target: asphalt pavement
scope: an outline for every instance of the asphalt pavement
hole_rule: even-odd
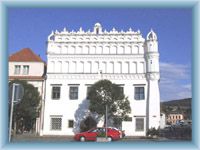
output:
[[[15,142],[13,143],[20,142],[77,142],[75,141],[74,141],[73,136],[41,136],[34,134],[19,134],[13,137],[12,136],[11,142]],[[166,138],[164,137],[154,138],[138,137],[126,137],[124,138],[114,142],[145,142],[143,141],[152,142],[164,142],[175,141],[173,142],[180,141],[189,141],[187,140],[171,139]]]

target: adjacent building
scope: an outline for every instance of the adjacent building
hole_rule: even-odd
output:
[[[114,28],[110,31],[106,31],[101,25],[100,23],[96,23],[91,31],[85,31],[81,28],[77,31],[69,31],[66,29],[60,32],[56,31],[51,33],[48,37],[47,46],[47,62],[46,87],[45,91],[46,95],[44,113],[44,123],[42,129],[42,135],[74,135],[74,133],[78,132],[80,123],[83,119],[90,115],[88,108],[87,92],[92,84],[101,79],[107,79],[119,85],[123,88],[124,93],[129,99],[132,111],[129,115],[129,121],[123,122],[121,128],[126,131],[126,135],[137,136],[145,136],[148,129],[153,127],[158,128],[160,124],[160,104],[159,81],[160,77],[159,68],[159,56],[157,36],[153,29],[149,32],[146,38],[143,38],[139,30],[134,32],[131,28],[127,31],[118,31]]]
[[[173,125],[177,124],[179,122],[184,120],[184,118],[183,114],[179,113],[172,113],[170,114],[169,114],[167,118],[167,122]]]
[[[44,99],[44,90],[45,84],[44,86],[45,76],[45,62],[29,48],[25,48],[9,56],[9,81],[17,79],[20,80],[24,80],[31,84],[38,89],[38,91],[40,94],[42,98],[43,101]],[[36,133],[39,133],[42,120],[40,115],[40,117],[36,119]],[[39,105],[42,105],[42,101],[41,104]]]

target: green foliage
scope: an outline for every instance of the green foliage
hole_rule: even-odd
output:
[[[17,123],[18,129],[19,127],[18,121],[19,122],[21,123],[20,128],[24,128],[20,130],[22,130],[24,129],[29,131],[30,130],[32,129],[36,118],[39,116],[39,112],[40,110],[39,106],[41,98],[37,89],[32,85],[27,83],[26,81],[15,80],[9,83],[9,85],[12,85],[13,83],[17,83],[21,84],[24,88],[24,95],[20,103],[14,105],[13,114],[14,121]]]
[[[87,117],[87,118],[82,121],[81,120],[80,127],[80,131],[82,132],[87,131],[95,127],[96,127],[97,124],[95,120],[90,116]]]
[[[151,128],[152,129],[148,129],[147,134],[149,136],[158,136],[159,134],[159,129]]]
[[[91,112],[96,113],[101,116],[105,115],[105,109],[107,104],[108,108],[108,119],[112,117],[113,119],[116,118],[121,118],[117,120],[123,120],[127,115],[127,114],[131,112],[130,104],[128,99],[121,91],[119,86],[115,84],[108,80],[101,80],[97,82],[91,87],[90,93],[89,91],[88,95],[88,99],[90,100],[89,108]]]
[[[106,137],[106,132],[101,132],[96,136],[99,137]]]

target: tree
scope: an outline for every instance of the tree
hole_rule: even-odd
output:
[[[88,94],[88,98],[90,101],[89,106],[89,110],[93,113],[97,113],[101,118],[104,114],[105,115],[106,106],[107,104],[108,112],[108,120],[111,119],[115,122],[113,123],[116,124],[120,121],[124,120],[127,118],[127,114],[131,112],[130,104],[127,96],[126,98],[121,89],[118,85],[112,83],[111,81],[107,80],[101,80],[92,85],[91,89]]]
[[[41,98],[37,89],[33,85],[29,84],[26,81],[14,80],[9,83],[10,87],[13,83],[18,83],[22,85],[24,88],[24,95],[22,99],[19,103],[15,104],[13,110],[13,124],[16,124],[16,128],[21,130],[22,132],[25,128],[25,130],[29,131],[32,129],[33,129],[36,118],[39,116],[40,107],[39,106]]]
[[[87,118],[81,121],[80,128],[81,132],[83,132],[88,131],[88,130],[93,128],[96,127],[97,123],[96,124],[95,118],[94,120],[92,116],[88,116]]]

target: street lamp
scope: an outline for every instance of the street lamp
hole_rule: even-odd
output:
[[[105,118],[106,126],[105,124],[106,132],[106,140],[107,138],[107,127],[108,123],[107,125],[108,117],[107,119],[108,112],[107,103],[106,105],[106,109]],[[100,75],[101,81],[103,78],[102,69],[98,69],[100,70],[98,71]],[[100,93],[103,98],[105,95],[105,93],[103,91]]]
[[[13,105],[19,103],[21,100],[24,94],[24,89],[22,85],[21,84],[13,83],[10,88],[11,91],[12,89],[12,92],[10,96],[11,100],[10,116],[9,129],[9,143],[11,140],[11,136],[12,132],[11,134],[12,129],[12,125],[13,113]]]

